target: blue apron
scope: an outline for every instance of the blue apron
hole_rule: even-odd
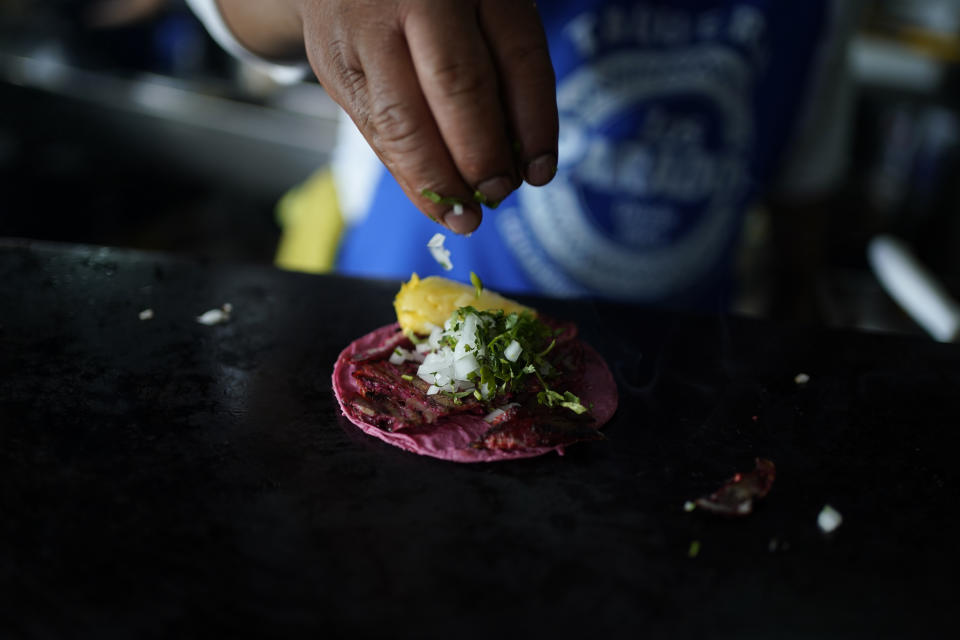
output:
[[[417,211],[390,175],[384,171],[367,218],[346,233],[337,261],[338,270],[350,274],[405,278],[413,271],[467,280],[472,270],[491,288],[502,291],[626,300],[655,305],[715,309],[724,307],[731,291],[733,255],[745,208],[759,197],[778,169],[785,144],[794,129],[815,56],[829,25],[828,1],[747,0],[738,2],[679,0],[664,3],[552,1],[539,4],[556,73],[561,135],[557,177],[545,188],[522,187],[495,210],[486,210],[481,228],[468,239],[447,233],[454,269],[445,273],[426,251],[426,241],[441,228]]]

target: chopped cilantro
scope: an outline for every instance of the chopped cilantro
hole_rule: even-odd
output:
[[[548,388],[541,378],[541,382],[544,387],[544,391],[539,392],[537,397],[539,403],[549,407],[561,407],[566,408],[579,415],[587,411],[586,407],[582,405],[578,397],[572,393],[568,391],[561,394]]]
[[[475,296],[479,299],[483,290],[483,286],[482,282],[479,277],[472,270],[470,273],[470,280],[473,285],[475,289]]]
[[[552,350],[556,343],[556,340],[552,340],[550,344],[542,351],[538,354],[541,357],[545,356]]]
[[[441,204],[453,206],[456,205],[463,205],[464,203],[462,199],[456,197],[442,196],[436,192],[429,189],[423,189],[420,194],[430,201],[436,204]]]
[[[492,200],[486,197],[483,193],[478,190],[477,189],[474,193],[473,199],[478,203],[486,206],[492,209],[496,209],[500,205],[501,201],[496,200]]]
[[[538,402],[548,407],[564,408],[580,415],[588,410],[576,395],[568,391],[560,392],[551,388],[546,380],[559,372],[545,357],[557,346],[553,330],[529,312],[515,312],[508,314],[501,310],[483,311],[467,306],[456,310],[448,322],[452,334],[457,332],[469,315],[477,316],[475,343],[462,345],[464,350],[473,353],[477,360],[478,368],[466,376],[476,387],[470,392],[480,400],[489,400],[493,394],[513,392],[524,388],[529,375],[535,375],[542,390],[537,393]],[[439,343],[452,349],[457,348],[457,338],[448,334],[440,338]],[[516,358],[511,360],[506,357],[505,351],[515,340],[521,349]],[[475,286],[481,286],[478,278],[472,278]]]
[[[414,331],[410,329],[404,330],[404,334],[414,345],[418,345],[427,342],[427,338],[422,338],[416,335]]]

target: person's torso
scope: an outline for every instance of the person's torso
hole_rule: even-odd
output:
[[[715,306],[728,289],[732,255],[744,210],[772,178],[799,113],[815,57],[829,22],[829,2],[779,0],[635,2],[552,1],[539,4],[556,71],[561,130],[557,176],[544,188],[523,187],[494,211],[486,210],[482,226],[471,238],[449,237],[454,265],[453,277],[466,278],[472,269],[493,289],[563,296],[593,296],[679,306]],[[423,245],[439,228],[415,210],[389,175],[384,174],[367,218],[347,235],[337,263],[344,272],[403,278],[417,270],[421,275],[440,272]]]

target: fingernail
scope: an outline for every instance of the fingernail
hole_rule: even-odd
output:
[[[514,189],[513,181],[505,176],[500,176],[483,181],[477,186],[477,191],[484,197],[484,203],[498,203],[506,198]]]
[[[455,233],[465,235],[470,233],[475,230],[480,223],[481,216],[478,212],[471,208],[460,205],[448,211],[443,217],[443,224],[449,229]]]
[[[557,159],[555,155],[551,154],[544,154],[533,160],[527,165],[525,173],[525,178],[528,183],[534,186],[541,186],[550,182],[556,173],[557,169]]]

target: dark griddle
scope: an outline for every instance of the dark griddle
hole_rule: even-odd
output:
[[[786,636],[930,634],[952,626],[957,590],[960,349],[923,341],[835,331],[791,331],[743,319],[658,313],[633,307],[539,301],[545,311],[580,322],[583,336],[607,357],[619,384],[622,403],[604,442],[577,445],[564,456],[485,465],[460,465],[407,454],[362,434],[339,416],[329,375],[338,351],[358,335],[391,321],[395,283],[299,275],[262,268],[201,264],[155,254],[8,243],[0,249],[0,586],[0,637],[218,637],[237,633],[462,637],[499,637],[509,628],[557,634]],[[748,519],[728,520],[682,511],[684,501],[712,491],[737,470],[750,470],[757,455],[775,460],[779,474],[771,493]],[[201,327],[194,316],[225,302],[234,304],[234,318],[227,326]],[[814,521],[825,502],[841,511],[846,521],[831,537],[821,534]],[[156,318],[142,323],[136,314],[150,306]],[[698,558],[687,558],[692,540],[702,543]],[[793,382],[801,370],[812,377],[804,388]]]

